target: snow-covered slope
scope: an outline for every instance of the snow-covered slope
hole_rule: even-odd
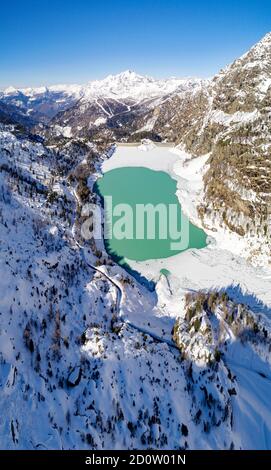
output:
[[[209,82],[173,79],[158,81],[127,72],[82,86],[66,86],[21,90],[8,89],[1,94],[0,159],[0,447],[6,449],[149,449],[271,449],[271,416],[269,398],[271,390],[270,334],[271,286],[269,230],[270,176],[270,110],[271,36],[267,35],[259,44]],[[193,222],[205,227],[213,242],[202,250],[189,250],[174,257],[130,265],[139,273],[133,277],[109,258],[101,240],[83,241],[79,231],[86,218],[81,208],[85,202],[102,203],[92,188],[101,171],[128,163],[127,148],[112,157],[114,140],[139,140],[147,134],[153,137],[178,143],[179,147],[165,155],[162,145],[156,153],[154,144],[146,143],[134,151],[128,164],[146,164],[150,153],[150,168],[167,171],[178,181],[178,196],[184,210]],[[46,126],[47,147],[15,125],[9,114],[15,110],[18,119],[29,117],[41,123],[53,118],[50,126]],[[260,259],[264,267],[252,266],[251,261]]]
[[[43,146],[13,135],[11,127],[0,131],[0,214],[1,247],[0,326],[1,377],[0,382],[0,447],[10,449],[44,449],[185,448],[214,449],[245,448],[270,448],[270,412],[266,397],[270,396],[269,325],[265,316],[246,341],[238,334],[251,320],[242,323],[241,307],[229,300],[220,317],[221,305],[215,309],[211,320],[215,334],[223,327],[222,345],[215,336],[214,346],[218,349],[213,360],[198,362],[194,355],[197,341],[202,341],[203,329],[191,331],[191,355],[184,357],[178,341],[179,328],[186,316],[185,293],[190,290],[187,285],[175,296],[175,279],[161,276],[155,291],[151,292],[110,260],[101,244],[83,244],[80,235],[80,206],[82,198],[98,202],[91,190],[93,182],[100,172],[100,165],[107,156],[99,157],[92,146],[83,146],[75,159],[75,147],[50,150]],[[227,332],[225,314],[239,311],[234,336]],[[253,322],[257,322],[257,314],[250,314]],[[168,309],[171,305],[176,305],[169,316]],[[259,343],[260,334],[265,335],[263,328],[268,332]],[[175,329],[173,337],[171,331],[176,321]]]

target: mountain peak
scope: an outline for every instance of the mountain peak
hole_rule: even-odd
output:
[[[249,51],[242,56],[239,60],[245,59],[249,59],[253,61],[260,61],[262,64],[271,59],[271,32],[268,32],[265,36],[253,46],[251,47]]]
[[[266,33],[263,37],[258,43],[258,44],[262,43],[266,44],[267,43],[271,44],[271,32],[267,32],[269,33]]]
[[[129,98],[139,100],[147,98],[158,97],[175,91],[179,85],[183,85],[185,79],[178,79],[174,78],[165,80],[157,80],[151,77],[140,75],[129,69],[114,75],[109,75],[102,80],[97,80],[89,82],[85,88],[84,93],[84,97],[86,100],[99,96],[115,98]]]
[[[13,94],[17,92],[18,91],[15,87],[11,86],[10,86],[4,90],[4,93],[9,94]]]
[[[111,74],[109,75],[104,79],[98,82],[103,83],[108,82],[127,81],[133,82],[136,81],[154,81],[154,79],[149,77],[138,74],[134,71],[130,70],[126,70],[117,74]],[[95,80],[95,84],[99,81]],[[89,82],[92,83],[94,82]]]
[[[130,77],[128,78],[132,77],[141,76],[139,75],[135,72],[129,69],[127,70],[126,70],[122,72],[119,74],[117,75],[124,77]]]

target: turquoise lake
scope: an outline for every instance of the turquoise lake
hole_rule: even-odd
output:
[[[154,259],[166,258],[186,250],[180,249],[172,249],[172,242],[178,241],[178,239],[172,238],[169,227],[170,214],[170,207],[174,207],[176,223],[176,227],[179,231],[182,225],[186,222],[189,227],[189,245],[184,249],[195,248],[204,248],[206,245],[206,240],[207,236],[203,230],[190,223],[182,213],[182,210],[176,194],[177,182],[166,173],[161,171],[156,171],[141,167],[122,167],[107,172],[95,183],[95,189],[104,199],[106,195],[112,197],[112,207],[113,211],[112,224],[113,228],[116,228],[124,214],[124,212],[114,215],[114,210],[121,204],[129,205],[133,213],[132,226],[129,226],[128,233],[129,238],[133,234],[131,239],[124,238],[120,239],[116,238],[115,234],[113,229],[113,237],[105,240],[105,245],[109,254],[121,264],[124,264],[124,258],[139,261]],[[142,239],[137,238],[136,233],[138,220],[136,216],[138,205],[144,205],[151,204],[156,207],[161,203],[167,209],[167,218],[159,218],[159,213],[156,214],[151,235],[153,239],[148,239],[148,223],[145,218],[145,221]],[[105,213],[105,227],[107,230],[111,212],[108,209]],[[127,224],[122,224],[125,237],[127,234]],[[161,238],[161,226],[159,223],[163,225],[163,233]]]

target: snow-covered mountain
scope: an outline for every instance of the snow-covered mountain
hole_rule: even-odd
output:
[[[49,130],[44,131],[47,137],[84,137],[100,141],[106,139],[112,141],[126,139],[138,140],[142,137],[156,137],[151,135],[153,125],[146,124],[149,112],[153,112],[160,105],[171,96],[183,96],[190,92],[204,88],[209,81],[198,79],[179,79],[173,78],[165,80],[156,80],[138,75],[133,72],[128,71],[115,76],[109,76],[105,80],[92,82],[84,88],[82,96],[74,105],[55,116],[49,124]],[[144,135],[138,134],[142,127]],[[136,130],[138,135],[133,135]]]
[[[69,107],[79,99],[81,91],[81,86],[63,86],[59,86],[19,89],[15,89],[14,87],[10,87],[0,93],[0,103],[4,103],[6,105],[16,107],[19,114],[25,118],[31,119],[31,124],[36,123],[45,123],[47,122],[60,111]]]
[[[187,278],[181,291],[174,276],[157,278],[155,292],[150,291],[109,258],[101,242],[82,245],[80,234],[80,206],[85,201],[99,202],[91,186],[99,175],[101,162],[109,156],[101,156],[91,144],[70,143],[61,148],[48,149],[40,143],[30,143],[27,138],[15,137],[11,128],[0,131],[1,282],[0,349],[1,387],[0,402],[0,442],[3,449],[101,449],[130,448],[189,449],[270,448],[271,414],[268,399],[270,392],[270,324],[264,305],[259,302],[256,314],[243,305],[247,294],[240,289],[238,302],[232,286],[232,299],[222,293],[190,293],[187,284],[195,285],[200,268],[195,269],[193,281]],[[210,250],[204,255],[195,254],[198,261],[202,263],[208,279],[220,258],[219,281],[226,283],[226,270],[241,276],[254,285],[258,296],[262,293],[255,283],[256,272],[237,257]],[[261,280],[266,293],[270,281]],[[168,313],[172,308],[178,314],[170,317]],[[195,255],[190,252],[190,263]]]
[[[187,87],[199,80],[196,79],[184,79],[172,78],[161,80],[156,80],[153,78],[139,75],[132,71],[128,70],[116,75],[110,75],[103,80],[90,82],[84,89],[84,99],[95,97],[127,99],[128,98],[133,100],[140,101],[147,98],[152,98],[170,94],[180,87]]]
[[[199,80],[193,79],[181,79],[173,78],[162,80],[156,80],[152,78],[139,75],[129,70],[115,75],[110,75],[104,79],[91,81],[84,85],[60,85],[44,87],[18,89],[10,87],[0,92],[0,102],[17,107],[19,112],[26,116],[29,116],[37,122],[47,122],[59,112],[69,108],[79,100],[84,103],[91,103],[98,99],[124,100],[130,102],[139,102],[145,99],[149,99],[166,95],[173,92],[179,88],[188,88]]]
[[[0,408],[0,447],[6,449],[271,449],[271,412],[270,408],[271,350],[270,193],[270,150],[271,37],[271,33],[246,54],[209,81],[189,79],[154,80],[129,71],[81,86],[61,86],[22,90],[6,89],[0,96]],[[85,203],[103,204],[92,187],[105,166],[110,167],[116,153],[115,140],[140,141],[143,136],[177,144],[171,151],[171,174],[177,182],[177,195],[186,214],[210,235],[211,243],[203,250],[189,250],[171,259],[168,274],[163,274],[158,260],[133,266],[154,285],[154,290],[113,261],[107,253],[102,240],[82,240],[80,229],[87,216],[81,210]],[[159,159],[155,144],[146,142],[134,149],[128,165],[138,164],[138,154],[146,162],[152,153],[155,170],[167,168],[162,146]],[[125,148],[117,163],[125,162]]]

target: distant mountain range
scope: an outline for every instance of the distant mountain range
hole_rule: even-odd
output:
[[[13,87],[9,87],[0,93],[0,100],[7,105],[15,106],[22,115],[31,118],[37,122],[47,122],[59,112],[67,109],[79,101],[83,104],[95,102],[100,99],[111,100],[116,103],[120,100],[126,102],[121,104],[129,103],[133,105],[147,99],[155,98],[164,96],[176,91],[186,89],[201,81],[194,79],[181,79],[173,78],[162,80],[156,80],[152,78],[139,75],[134,72],[128,70],[116,75],[110,75],[104,79],[92,81],[84,85],[60,85],[45,87],[17,89]],[[112,112],[108,109],[105,114],[112,117]]]

